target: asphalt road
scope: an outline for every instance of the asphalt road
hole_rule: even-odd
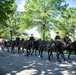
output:
[[[47,58],[47,53],[45,52],[43,53],[43,57],[45,58],[41,58],[38,56],[32,55],[31,57],[31,55],[28,57],[24,55],[20,54],[20,55],[16,53],[14,54],[10,52],[4,51],[3,52],[0,48],[0,75],[76,75],[76,56],[72,56],[71,54],[71,59],[67,59],[67,55],[65,55],[66,57],[66,61],[63,61],[62,57],[61,59],[62,63],[60,63],[56,60],[56,56],[54,53],[54,56],[51,61],[48,61]]]

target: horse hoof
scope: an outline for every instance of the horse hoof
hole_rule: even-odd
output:
[[[52,61],[50,58],[49,61]]]
[[[60,62],[61,64],[61,60],[57,60]]]
[[[39,57],[44,58],[42,56]]]
[[[31,53],[30,55],[32,55]]]
[[[66,61],[66,59],[63,60]]]
[[[36,56],[38,55],[36,54],[35,54]]]
[[[15,52],[12,53],[15,54]]]
[[[49,57],[48,60],[50,61]]]
[[[67,58],[70,59],[70,57]]]
[[[28,54],[25,56],[29,56],[29,54]]]

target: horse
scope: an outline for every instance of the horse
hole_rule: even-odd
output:
[[[31,53],[32,56],[34,47],[34,41],[28,40],[24,41],[26,40],[23,39],[19,41],[18,48],[18,53],[22,52],[21,51],[20,49],[22,49],[23,54],[24,53],[24,49],[26,49],[26,54],[28,57]]]
[[[34,50],[34,41],[28,40],[27,39],[27,43],[26,50],[27,54],[26,55],[28,56],[33,54]]]
[[[68,53],[68,57],[70,60],[70,56],[72,52],[72,50],[75,54],[76,56],[76,41],[72,42],[71,43],[67,45],[65,49],[68,50],[69,54]]]
[[[63,40],[59,39],[58,40],[54,40],[50,46],[49,45],[48,52],[48,60],[50,60],[50,56],[52,55],[52,52],[55,52],[57,57],[57,59],[60,63],[62,61],[60,60],[59,55],[60,55],[60,53],[65,61],[65,57],[63,52],[66,46],[66,44]]]
[[[38,45],[38,49],[40,57],[42,58],[43,51],[46,49],[47,49],[46,41],[44,40],[40,40],[39,44]]]
[[[4,47],[5,48],[6,48],[9,53],[9,47],[11,47],[11,40],[8,41],[6,41],[3,43]]]
[[[39,46],[41,39],[37,39],[39,40],[34,40],[33,47],[32,55],[33,54],[35,50],[35,55],[37,55],[37,50],[38,52],[40,48],[39,47]]]
[[[22,53],[20,52],[24,53],[25,46],[26,42],[24,39],[20,39],[22,40],[19,40],[18,47],[18,53]],[[22,48],[22,52],[21,50]]]
[[[11,50],[11,52],[15,53],[14,52],[15,41],[13,40],[7,40],[9,41],[5,41],[3,44],[4,48],[6,48],[8,52]]]

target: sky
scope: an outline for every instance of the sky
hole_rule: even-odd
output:
[[[18,6],[17,10],[20,11],[24,11],[24,7],[23,7],[25,3],[26,0],[18,0],[14,1],[16,2]],[[76,7],[76,0],[66,0],[66,3],[70,4],[69,5],[69,7]]]
[[[70,4],[69,5],[69,7],[76,7],[76,0],[66,0],[66,3]]]
[[[22,11],[23,13],[24,9],[25,0],[15,0],[16,3],[18,7],[17,8],[18,11]]]
[[[26,0],[17,0],[15,1],[18,6],[17,11],[19,11],[23,12],[24,10],[24,5]],[[36,37],[40,38],[40,36],[38,32],[37,33],[36,28],[32,28],[34,29],[31,29],[25,32],[29,33],[29,36],[32,34]],[[66,3],[69,4],[69,7],[76,7],[76,0],[66,0]],[[54,38],[56,34],[52,31],[51,33],[51,37]]]

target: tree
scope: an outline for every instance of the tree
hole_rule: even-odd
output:
[[[74,35],[75,34],[76,24],[76,16],[75,18],[76,14],[76,8],[67,8],[66,10],[61,12],[59,19],[57,19],[55,23],[55,28],[54,26],[55,30],[59,30],[63,35],[64,37],[66,32],[70,34],[70,35]]]
[[[25,27],[22,25],[25,25],[24,21],[25,22],[23,18],[23,13],[22,12],[18,12],[16,11],[15,13],[11,15],[9,19],[8,18],[7,23],[8,25],[6,29],[9,29],[7,30],[12,32],[13,39],[14,38],[17,36],[22,37],[23,35],[27,35],[28,34],[23,31],[25,31]]]
[[[14,9],[15,4],[15,0],[0,0],[0,24],[3,23],[8,19],[10,14],[14,13],[15,7]]]
[[[25,13],[24,11],[25,15],[24,18],[25,16],[25,21],[26,25],[29,25],[27,26],[32,27],[37,26],[38,30],[41,34],[43,37],[43,39],[45,39],[45,35],[46,31],[50,31],[53,27],[54,23],[54,20],[60,12],[61,11],[66,9],[67,5],[66,4],[62,5],[60,4],[66,0],[27,0],[25,6]]]
[[[9,37],[9,34],[10,34],[8,29],[9,29],[9,26],[8,23],[7,24],[9,18],[15,13],[16,10],[16,4],[15,4],[15,0],[0,0],[0,32],[1,34],[0,34],[0,37],[6,37],[7,38]],[[9,33],[9,34],[8,33]],[[8,34],[8,35],[7,34]]]

